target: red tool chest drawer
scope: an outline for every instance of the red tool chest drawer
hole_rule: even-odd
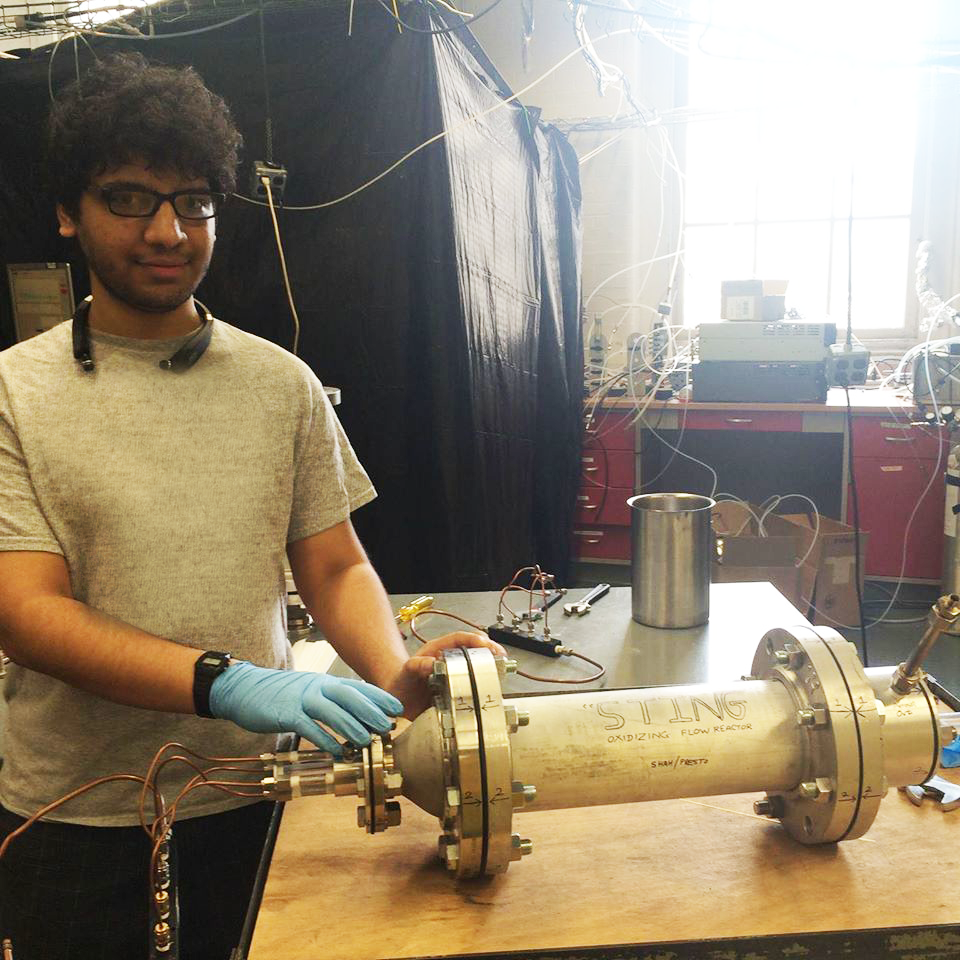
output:
[[[588,488],[594,486],[604,486],[633,489],[635,476],[635,456],[632,451],[618,450],[607,450],[591,447],[584,450],[581,456],[583,487]]]
[[[686,429],[707,430],[739,430],[781,432],[801,432],[803,428],[803,414],[799,412],[779,411],[757,411],[748,409],[743,411],[729,410],[700,410],[688,411],[686,418]]]
[[[883,416],[871,417],[856,416],[853,421],[854,454],[856,458],[865,457],[878,457],[883,458],[912,456],[924,459],[937,459],[940,435],[936,428],[924,425],[912,426],[909,420],[888,414]],[[943,460],[945,465],[948,449],[944,443]]]
[[[622,450],[633,451],[635,446],[635,427],[632,414],[605,414],[601,413],[593,418],[585,430],[583,443],[584,449],[595,449],[599,447],[609,450]]]
[[[589,523],[622,526],[630,526],[631,520],[627,500],[633,495],[632,488],[596,487],[585,487],[578,492],[575,524]]]
[[[631,555],[631,532],[629,527],[619,526],[608,527],[600,526],[582,527],[578,526],[573,532],[575,554],[579,559],[620,560],[629,562]]]

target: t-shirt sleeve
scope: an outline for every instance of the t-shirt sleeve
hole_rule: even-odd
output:
[[[27,463],[16,432],[13,419],[5,391],[0,383],[0,551],[40,551],[63,555],[63,549],[51,529],[37,499]]]
[[[368,476],[361,465],[319,381],[314,381],[312,411],[298,455],[295,470],[292,508],[287,540],[293,542],[330,528],[348,518],[351,512],[375,498],[376,492]]]

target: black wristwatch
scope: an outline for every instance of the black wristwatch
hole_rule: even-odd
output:
[[[210,718],[214,716],[210,711],[209,694],[214,680],[229,666],[231,659],[231,653],[218,651],[206,651],[198,658],[195,664],[193,688],[193,697],[196,715],[203,717]]]

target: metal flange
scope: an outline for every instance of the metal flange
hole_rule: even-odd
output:
[[[401,821],[401,805],[392,799],[400,794],[402,787],[402,776],[395,766],[393,758],[393,748],[389,733],[381,737],[376,735],[371,736],[371,744],[363,749],[363,777],[357,779],[357,794],[363,798],[363,804],[357,808],[357,824],[371,834],[385,831],[390,827],[399,825]]]
[[[753,662],[752,676],[781,682],[791,694],[797,708],[796,721],[806,732],[805,769],[800,782],[789,792],[770,794],[756,805],[757,812],[780,819],[788,832],[798,841],[808,844],[854,839],[864,834],[872,824],[887,788],[884,770],[880,715],[873,690],[858,659],[855,646],[829,627],[795,627],[769,631],[759,646]]]
[[[510,862],[530,851],[530,843],[512,835],[513,808],[528,802],[536,794],[532,787],[513,783],[509,733],[522,721],[516,709],[504,707],[500,679],[509,666],[496,660],[488,650],[480,648],[462,648],[445,652],[443,661],[438,661],[434,669],[434,696],[440,718],[444,762],[444,808],[441,820],[444,832],[439,841],[440,854],[448,869],[460,878],[505,872]]]

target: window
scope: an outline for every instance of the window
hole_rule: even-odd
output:
[[[929,16],[936,5],[874,0],[784,2],[780,0],[693,0],[688,64],[683,314],[686,325],[719,319],[720,281],[753,277],[788,280],[787,304],[807,318],[846,324],[849,275],[852,285],[852,322],[860,337],[897,337],[916,332],[916,310],[912,279],[916,241],[910,219],[918,204],[915,165],[923,84],[924,37],[930,36]]]

